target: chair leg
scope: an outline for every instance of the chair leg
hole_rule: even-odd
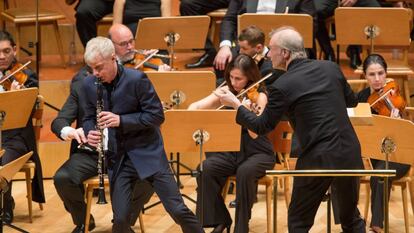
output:
[[[39,207],[42,212],[43,210],[43,204],[41,203],[39,203]]]
[[[222,190],[222,195],[224,202],[226,199],[226,197],[228,193],[230,185],[230,179],[228,178],[227,177],[226,182]]]
[[[32,196],[31,179],[31,170],[30,168],[25,170],[25,176],[27,192],[27,199],[29,215],[29,220],[31,224],[33,222],[32,215]]]
[[[270,184],[266,184],[266,203],[267,221],[267,231],[268,233],[272,232],[272,190],[273,182],[268,183]]]
[[[143,216],[142,212],[140,212],[139,217],[139,221],[140,225],[141,233],[145,233],[145,229],[144,225]]]
[[[289,177],[285,177],[284,180],[284,192],[286,207],[288,210],[290,202],[291,198],[290,187],[290,179]]]
[[[368,182],[366,185],[365,183],[366,192],[366,196],[364,206],[364,218],[366,222],[368,219],[368,215],[370,203],[371,192],[370,185]]]
[[[54,21],[53,24],[54,29],[57,43],[58,50],[60,55],[62,64],[64,68],[66,68],[66,64],[64,54],[62,42],[58,26],[57,21]]]
[[[85,233],[88,233],[89,231],[90,214],[92,201],[93,188],[90,188],[88,185],[87,187],[87,204],[86,209],[85,226]]]
[[[401,185],[402,198],[403,206],[404,216],[405,228],[405,232],[408,233],[409,233],[409,223],[408,206],[408,202],[407,187],[407,183],[403,183],[405,184]]]
[[[408,181],[408,184],[410,195],[412,210],[414,214],[414,184],[411,180],[409,183]]]

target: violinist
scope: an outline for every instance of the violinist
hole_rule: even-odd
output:
[[[382,89],[387,86],[386,76],[387,78],[387,64],[384,58],[378,54],[371,54],[363,61],[363,71],[366,79],[369,85],[370,86],[358,93],[358,98],[359,102],[367,102],[373,96],[382,96],[377,94],[379,91],[383,93]],[[382,232],[383,224],[383,183],[382,178],[376,177],[370,177],[370,184],[372,192],[371,195],[371,209],[372,217],[370,225],[370,233],[377,233]],[[389,162],[389,169],[395,169],[397,173],[395,177],[389,177],[389,183],[388,192],[390,192],[392,186],[392,182],[401,178],[407,173],[410,167],[409,165],[392,162]],[[391,112],[391,117],[395,117],[400,118],[403,113],[403,107],[406,103],[397,103],[401,101],[394,101],[395,108],[391,108],[388,114]],[[374,169],[385,169],[385,162],[381,160],[370,159]],[[389,95],[397,99],[396,95],[398,95],[398,89],[390,91]],[[378,114],[379,110],[382,110],[373,105],[371,109],[373,113]],[[385,109],[387,104],[382,104]],[[387,99],[391,97],[383,97]]]
[[[33,150],[33,154],[31,158],[36,164],[35,175],[32,185],[33,189],[33,201],[44,203],[45,201],[43,190],[42,173],[41,165],[36,146],[36,141],[31,118],[29,118],[27,125],[23,128],[2,131],[2,148],[5,149],[5,153],[1,158],[1,164],[2,166]],[[6,31],[0,31],[0,71],[3,76],[9,74],[12,70],[16,70],[20,65],[16,59],[16,45],[14,40],[10,33]],[[26,87],[38,87],[38,80],[36,74],[26,67],[6,81],[1,84],[3,84],[1,89],[4,91],[20,89]],[[13,219],[13,210],[15,205],[11,193],[12,188],[10,182],[10,188],[4,195],[4,213],[3,222],[11,223]]]
[[[266,135],[250,135],[245,127],[241,133],[241,147],[239,152],[216,152],[206,153],[206,159],[203,163],[203,181],[202,195],[200,192],[201,189],[197,189],[198,196],[203,195],[204,207],[201,211],[201,199],[197,197],[197,213],[199,217],[202,210],[204,227],[214,227],[213,233],[221,233],[226,227],[228,233],[232,222],[232,220],[220,193],[228,176],[235,175],[237,180],[236,185],[236,205],[235,232],[240,233],[249,231],[249,222],[251,214],[251,209],[255,200],[257,189],[257,182],[259,178],[265,175],[265,171],[273,168],[276,161],[274,154],[272,145]],[[251,85],[258,81],[261,77],[259,70],[254,60],[247,55],[241,54],[229,63],[225,71],[226,86],[220,88],[232,91],[232,93],[237,94]],[[260,114],[266,105],[268,100],[264,85],[259,85],[256,96],[251,100],[242,102],[249,108]],[[190,110],[201,109],[216,109],[221,106],[219,98],[216,95],[212,94],[188,106]],[[196,183],[200,184],[200,178],[199,176]],[[250,98],[246,96],[241,98],[245,99]]]
[[[253,58],[257,64],[260,71],[262,77],[272,72],[275,74],[270,78],[265,81],[265,85],[269,85],[281,75],[285,72],[278,69],[273,69],[271,62],[266,56],[268,49],[265,45],[265,35],[263,31],[258,27],[253,25],[249,26],[242,30],[238,37],[238,46],[232,49],[232,57],[235,57],[239,54],[245,54]],[[224,71],[219,69],[215,68],[215,72],[217,77],[217,85],[219,85],[223,82],[224,78],[223,77]]]
[[[115,52],[119,63],[127,67],[131,68],[135,68],[139,64],[145,59],[145,53],[139,54],[135,48],[135,40],[131,31],[129,28],[122,24],[113,24],[109,30],[108,35],[115,47]],[[161,59],[157,58],[152,58],[139,67],[139,70],[144,71],[150,70],[161,71],[168,71],[172,69],[168,65],[163,63]]]

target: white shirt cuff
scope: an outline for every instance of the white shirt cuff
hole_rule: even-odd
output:
[[[219,46],[220,48],[224,46],[232,47],[231,46],[232,44],[230,40],[225,40],[221,42]]]
[[[70,131],[75,130],[75,129],[69,126],[65,126],[67,127],[63,127],[60,134],[60,137],[65,140],[69,140],[68,135]]]

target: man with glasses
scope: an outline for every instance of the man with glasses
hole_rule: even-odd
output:
[[[114,44],[116,56],[119,63],[123,65],[128,65],[135,66],[136,60],[135,58],[138,52],[135,48],[135,39],[130,29],[122,24],[113,24],[109,30],[108,36]],[[158,66],[158,71],[170,71],[171,69],[167,64],[163,64]],[[147,51],[143,51],[143,53],[150,53],[153,51],[151,50]]]

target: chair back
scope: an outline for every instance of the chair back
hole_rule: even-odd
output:
[[[274,151],[277,155],[282,164],[284,160],[290,156],[291,147],[293,130],[291,126],[290,125],[289,121],[280,121],[273,131],[271,131],[268,135],[269,140],[272,142]]]

